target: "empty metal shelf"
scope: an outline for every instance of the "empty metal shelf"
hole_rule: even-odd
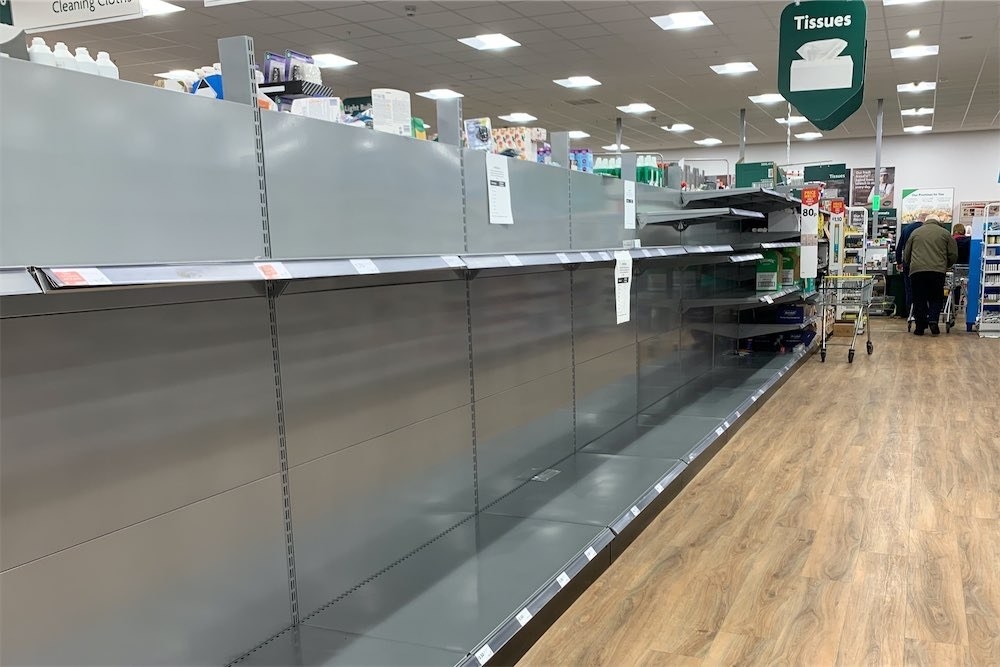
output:
[[[798,204],[798,200],[776,191],[763,188],[740,188],[736,189],[707,191],[689,191],[682,193],[681,198],[685,209],[702,209],[710,207],[751,208],[756,211],[771,212],[792,208]]]

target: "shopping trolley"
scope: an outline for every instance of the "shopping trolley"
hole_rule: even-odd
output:
[[[826,359],[829,339],[827,322],[832,309],[834,320],[853,322],[853,331],[848,354],[848,362],[853,364],[858,336],[862,333],[866,334],[866,350],[868,355],[873,355],[874,348],[871,338],[871,328],[868,322],[872,305],[875,280],[872,275],[829,275],[823,277],[820,287],[822,314],[820,356],[823,363]]]
[[[959,319],[965,320],[966,299],[968,292],[969,265],[955,264],[947,275],[946,288],[947,297],[943,311],[943,316],[946,333],[949,333]]]

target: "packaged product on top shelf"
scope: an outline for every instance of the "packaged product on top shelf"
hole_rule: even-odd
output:
[[[793,248],[787,248],[782,253],[782,261],[781,286],[794,286],[796,283],[796,258],[792,252]]]
[[[404,136],[412,136],[411,100],[409,93],[399,90],[382,88],[371,90],[372,105],[373,130]]]
[[[265,52],[265,83],[278,83],[285,80],[285,74],[288,59],[284,56],[270,52]]]
[[[465,135],[465,141],[468,148],[475,150],[492,151],[494,146],[492,135],[491,120],[487,117],[482,118],[465,119],[464,123]]]
[[[34,63],[52,66],[56,66],[56,61],[55,56],[52,51],[45,42],[44,38],[34,37],[28,50],[29,60]]]
[[[69,51],[67,45],[62,42],[57,42],[53,49],[53,53],[56,67],[75,71],[78,69],[76,60]]]
[[[781,283],[780,273],[782,264],[782,258],[781,253],[776,250],[766,250],[762,252],[763,258],[757,262],[756,269],[756,291],[777,291]]]

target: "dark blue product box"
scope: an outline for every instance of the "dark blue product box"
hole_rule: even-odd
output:
[[[802,331],[787,332],[783,335],[782,340],[783,344],[787,347],[793,347],[799,344],[807,346],[811,343],[818,333],[811,330],[804,330]]]
[[[777,323],[802,323],[805,319],[805,311],[804,306],[779,306],[775,315]]]

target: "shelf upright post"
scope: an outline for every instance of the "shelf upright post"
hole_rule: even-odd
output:
[[[254,67],[255,63],[254,42],[249,35],[218,39],[220,62],[223,73],[223,88],[227,100],[250,106],[253,114],[260,194],[263,256],[268,259],[272,258],[267,196],[264,146],[260,107],[257,103],[257,86]],[[300,624],[294,544],[290,498],[289,468],[283,395],[276,301],[285,283],[266,279],[265,284],[270,330],[274,378],[276,431],[281,482],[283,519],[285,533],[286,561],[291,623],[294,628]],[[300,655],[301,649],[297,633],[293,635],[294,651]]]
[[[568,132],[563,131],[561,132],[553,132],[551,136],[551,147],[553,159],[559,166],[569,169],[570,165],[570,141]]]
[[[439,143],[462,148],[462,102],[460,98],[437,100],[436,105]]]
[[[739,116],[739,158],[738,162],[743,163],[745,159],[746,145],[746,108],[741,108]]]
[[[630,152],[628,153],[621,153],[621,176],[622,180],[636,181],[637,175],[637,162],[638,154]]]

